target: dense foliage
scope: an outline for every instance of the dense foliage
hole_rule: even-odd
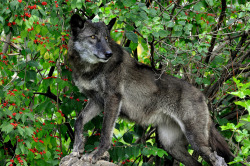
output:
[[[167,73],[186,80],[203,91],[207,97],[213,120],[218,128],[227,139],[235,158],[231,165],[250,165],[247,161],[250,147],[249,133],[250,111],[250,85],[249,81],[250,59],[250,37],[250,3],[245,0],[164,0],[160,1],[148,0],[102,0],[98,1],[90,0],[35,0],[31,1],[23,0],[1,0],[0,7],[0,57],[0,165],[28,165],[43,166],[47,164],[52,165],[58,165],[61,158],[71,152],[74,135],[74,123],[78,114],[88,101],[72,83],[70,66],[67,65],[67,42],[70,36],[69,27],[69,19],[74,12],[94,21],[103,21],[107,24],[112,18],[117,17],[117,21],[111,33],[112,38],[126,48],[136,60]],[[141,126],[119,119],[115,127],[113,138],[113,145],[110,152],[112,162],[128,165],[151,165],[173,163],[173,158],[161,149],[154,128]],[[102,117],[102,113],[86,125],[84,130],[88,140],[84,151],[89,152],[98,146]],[[197,157],[196,153],[190,149],[190,153]]]

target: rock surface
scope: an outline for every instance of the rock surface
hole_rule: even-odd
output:
[[[92,164],[88,162],[81,160],[77,157],[76,157],[69,155],[67,156],[66,156],[63,158],[62,158],[60,163],[59,166],[117,166],[116,164],[103,160],[96,161],[98,162],[96,164]]]

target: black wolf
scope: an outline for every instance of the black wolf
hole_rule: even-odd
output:
[[[187,150],[187,145],[191,144],[192,148],[198,151],[205,161],[213,165],[226,165],[224,160],[229,161],[231,153],[225,141],[212,124],[205,98],[200,91],[188,83],[180,79],[167,75],[163,75],[159,78],[160,73],[147,66],[137,62],[119,45],[112,41],[110,34],[110,30],[115,22],[113,19],[107,26],[102,22],[92,23],[91,21],[82,19],[79,15],[73,15],[70,21],[72,34],[68,47],[68,58],[73,70],[73,79],[80,91],[88,96],[89,100],[88,104],[80,114],[75,123],[75,138],[72,155],[78,155],[82,153],[84,149],[83,126],[94,117],[104,110],[104,117],[102,130],[99,147],[94,152],[84,155],[82,159],[95,163],[110,146],[115,122],[118,116],[124,117],[141,125],[149,125],[151,124],[157,128],[160,141],[166,151],[179,161],[188,166],[202,165],[190,155]]]

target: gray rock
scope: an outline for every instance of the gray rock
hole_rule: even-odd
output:
[[[92,164],[88,162],[81,160],[80,159],[80,158],[72,156],[73,155],[69,155],[67,156],[66,156],[62,158],[60,163],[59,166],[117,166],[116,164],[103,160],[96,161],[98,162],[96,164]]]

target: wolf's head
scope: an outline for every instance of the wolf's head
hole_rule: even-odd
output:
[[[111,40],[110,35],[110,31],[115,22],[115,19],[111,20],[111,22],[107,26],[102,22],[93,23],[89,20],[85,20],[80,17],[79,15],[75,14],[71,17],[71,18],[70,22],[72,34],[73,45],[74,49],[78,52],[82,60],[89,63],[94,64],[101,62],[103,63],[107,62],[112,55],[113,53],[110,47],[110,42]]]

